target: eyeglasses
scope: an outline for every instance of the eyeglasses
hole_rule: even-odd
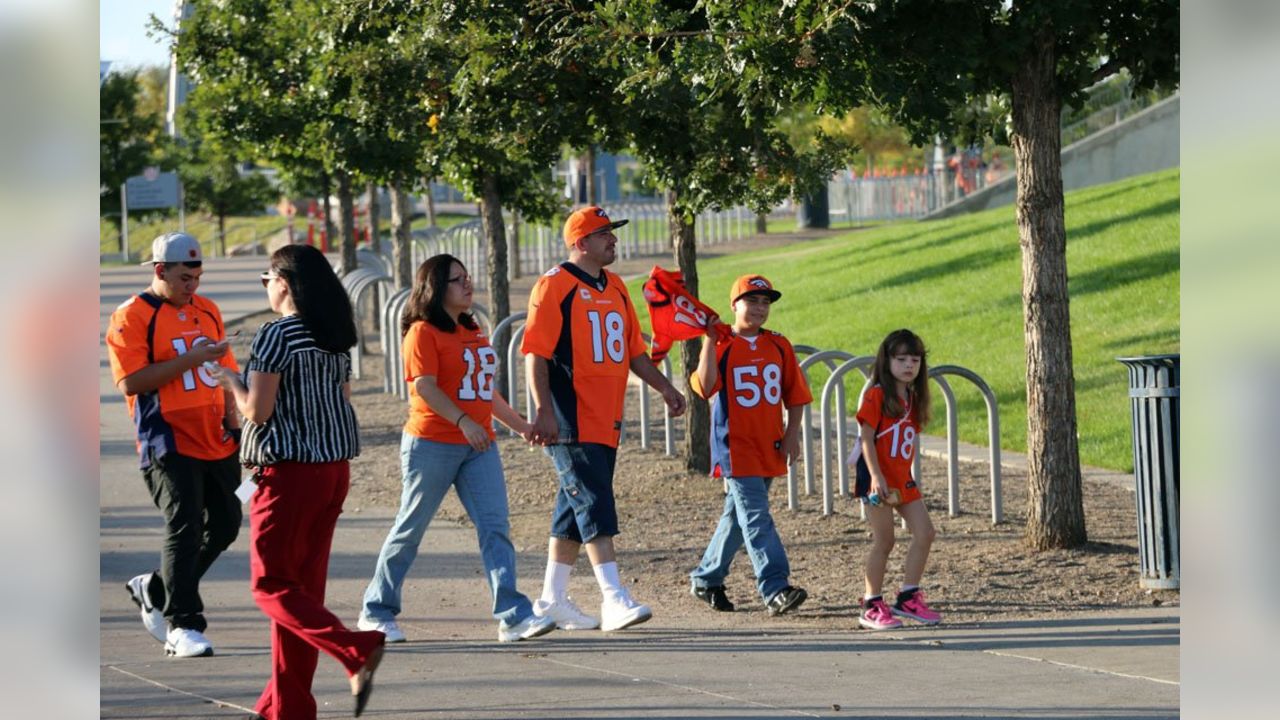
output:
[[[260,279],[264,288],[268,287],[270,280],[271,280],[280,276],[272,271],[266,271],[260,274]]]

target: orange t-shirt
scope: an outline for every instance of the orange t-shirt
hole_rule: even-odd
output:
[[[562,426],[561,442],[597,443],[616,448],[620,437],[625,393],[631,359],[647,353],[639,323],[625,285],[619,276],[606,270],[594,279],[572,263],[565,262],[544,274],[536,283],[531,293],[521,352],[547,358],[551,393],[557,416]]]
[[[494,438],[491,419],[494,377],[498,364],[497,355],[481,329],[471,330],[458,324],[452,332],[446,332],[425,321],[417,321],[411,325],[403,341],[404,377],[410,388],[410,412],[403,431],[418,437],[442,443],[467,444],[465,436],[455,423],[456,417],[444,417],[436,413],[416,391],[413,381],[420,376],[434,376],[438,387],[462,410]]]
[[[236,452],[238,447],[222,426],[226,407],[224,390],[202,366],[188,371],[154,391],[126,397],[129,413],[137,428],[137,441],[142,467],[147,468],[153,459],[171,452],[202,460],[220,460]],[[211,301],[196,294],[186,306],[177,307],[145,291],[125,301],[112,313],[106,336],[113,380],[118,385],[122,379],[152,364],[168,361],[201,344],[221,342],[226,336],[218,307]],[[227,353],[218,362],[235,373],[240,371],[232,354]]]
[[[880,469],[890,486],[900,488],[913,487],[911,473],[912,465],[916,452],[919,432],[915,407],[909,407],[902,418],[884,417],[882,411],[884,391],[880,385],[875,385],[867,390],[856,417],[858,422],[872,427],[876,433],[875,446]]]
[[[763,329],[751,339],[735,335],[720,338],[716,347],[718,377],[714,388],[703,388],[697,374],[692,374],[691,387],[695,393],[711,401],[711,448],[713,477],[776,477],[786,473],[786,460],[780,447],[784,431],[783,412],[785,408],[809,404],[812,397],[791,345],[782,334]]]

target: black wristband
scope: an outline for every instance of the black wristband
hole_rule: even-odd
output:
[[[455,421],[454,424],[459,427],[462,420],[467,417],[467,413],[463,410]]]

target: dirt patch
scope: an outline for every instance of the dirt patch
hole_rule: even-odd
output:
[[[1085,493],[1089,544],[1075,551],[1031,552],[1020,539],[1028,505],[1026,474],[1008,469],[1004,472],[1005,523],[991,525],[987,465],[960,464],[960,487],[965,513],[948,518],[945,462],[926,458],[923,463],[923,491],[938,533],[924,581],[933,605],[952,622],[981,622],[991,619],[1179,603],[1178,591],[1149,592],[1139,587],[1133,491],[1113,482],[1090,482]],[[637,443],[635,392],[628,397],[629,435],[619,449],[615,487],[622,535],[617,540],[620,569],[641,600],[672,621],[696,617],[712,623],[714,614],[688,594],[688,572],[696,565],[718,519],[723,501],[721,482],[686,472],[681,459],[664,455],[659,399],[653,397],[653,446],[643,451]],[[855,628],[858,597],[862,594],[862,564],[871,540],[854,501],[838,497],[834,515],[822,516],[820,495],[799,495],[800,510],[787,510],[785,478],[777,480],[772,491],[772,509],[792,567],[792,582],[809,590],[810,600],[790,621],[824,629]],[[347,512],[395,511],[400,493],[399,440],[407,409],[402,401],[382,392],[381,356],[373,353],[364,364],[364,378],[353,383],[353,400],[362,428],[362,455],[355,460]],[[556,480],[549,458],[515,438],[499,437],[508,487],[513,540],[522,557],[523,590],[538,593]],[[757,623],[764,605],[756,594],[749,560],[740,552],[726,585],[740,612],[713,620],[718,626]],[[909,537],[900,527],[885,586],[888,593],[897,587]],[[234,347],[237,357],[246,361],[252,332],[271,316],[263,314],[230,325],[246,329]],[[452,493],[438,511],[440,517],[467,524],[467,517]],[[588,572],[582,559],[577,574]]]

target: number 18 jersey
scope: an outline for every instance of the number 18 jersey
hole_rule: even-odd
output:
[[[410,387],[410,413],[403,431],[421,438],[443,443],[467,444],[466,437],[454,423],[457,417],[443,417],[430,408],[414,387],[415,378],[422,376],[435,377],[437,387],[462,411],[494,437],[491,421],[494,377],[497,367],[497,355],[482,330],[472,330],[459,325],[451,332],[445,332],[425,321],[418,321],[410,326],[403,343],[404,376]]]
[[[647,352],[638,321],[624,282],[615,274],[602,269],[600,277],[592,277],[573,264],[565,262],[544,274],[532,288],[521,352],[547,358],[551,395],[560,424],[562,442],[598,443],[616,448],[620,437],[625,392],[632,359]]]
[[[783,408],[808,404],[812,397],[791,345],[782,334],[762,329],[753,339],[732,335],[717,342],[716,354],[719,373],[716,386],[704,389],[695,372],[690,385],[697,394],[711,400],[711,456],[713,477],[776,477],[786,473],[786,459],[780,446],[784,431]]]

